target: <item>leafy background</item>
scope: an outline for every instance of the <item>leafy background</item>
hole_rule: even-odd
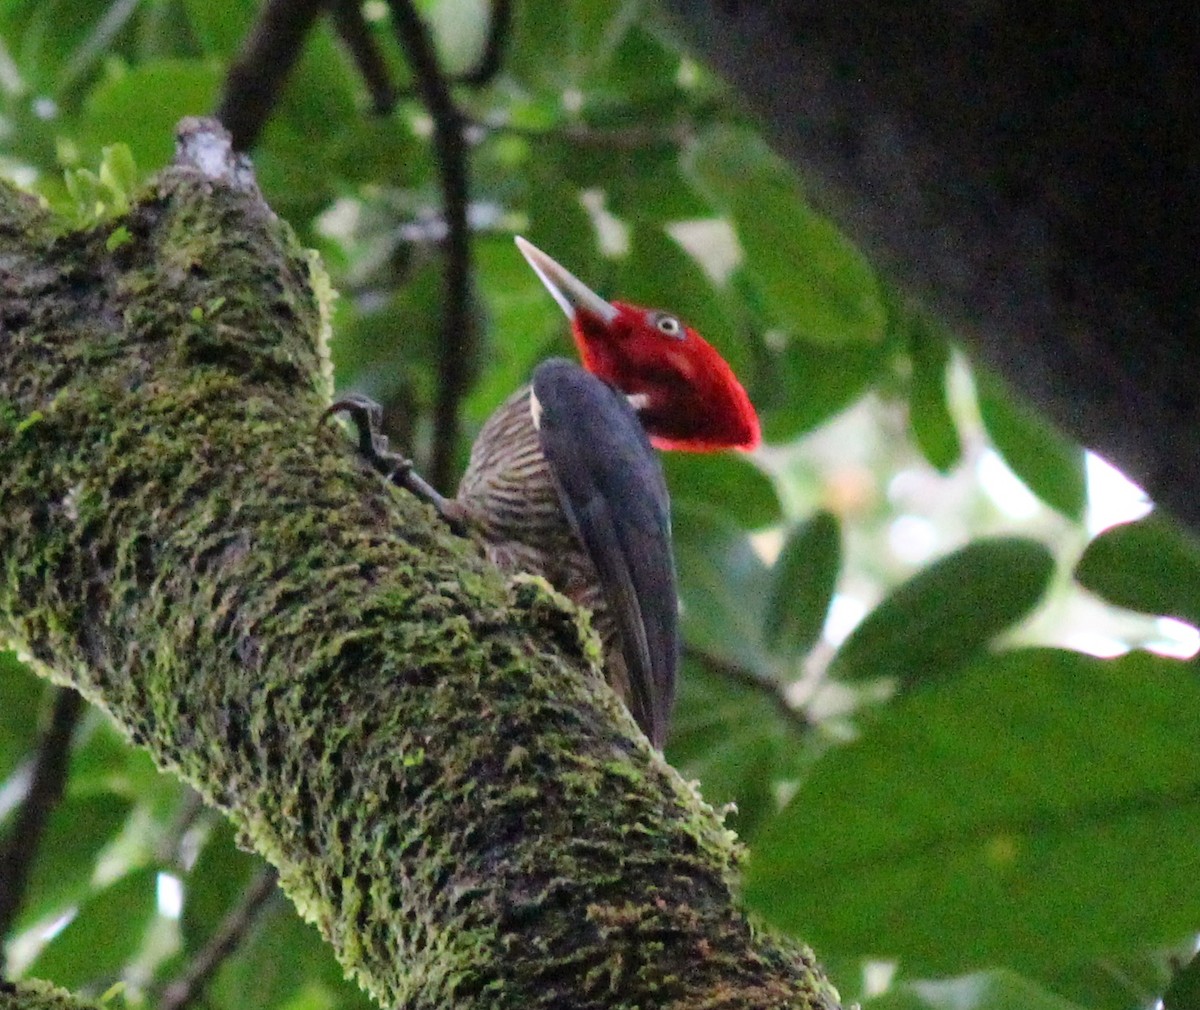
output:
[[[768,445],[754,456],[668,457],[687,640],[681,699],[667,756],[728,814],[751,850],[745,896],[756,914],[815,946],[847,1000],[884,1008],[1119,1008],[1200,1006],[1200,965],[1190,959],[1200,930],[1200,684],[1192,657],[1200,643],[1200,550],[1114,473],[1047,426],[878,275],[856,247],[806,202],[803,184],[769,149],[727,90],[683,51],[671,26],[646,2],[520,0],[502,70],[488,85],[454,92],[470,120],[475,321],[482,340],[463,417],[470,433],[544,355],[571,352],[562,316],[511,245],[519,230],[605,294],[680,311],[730,358],[759,408]],[[100,993],[119,981],[126,1002],[162,1006],[222,927],[242,927],[204,992],[210,1007],[325,1008],[366,1005],[317,936],[270,887],[259,859],[240,850],[231,829],[90,711],[74,732],[64,799],[54,811],[6,946],[9,970]],[[268,200],[327,261],[339,290],[334,351],[339,387],[364,390],[386,403],[393,440],[428,459],[440,342],[439,191],[428,116],[411,94],[378,117],[329,24],[312,35],[254,158]],[[142,176],[167,163],[178,118],[211,110],[232,57],[256,13],[249,0],[11,0],[0,7],[0,169],[59,204],[89,210],[107,144],[126,143]],[[54,694],[11,653],[0,655],[0,831],[12,836]],[[428,0],[421,7],[448,71],[470,70],[484,46],[490,5],[480,0]],[[399,81],[412,85],[381,3],[364,6]],[[127,161],[109,150],[109,177]]]

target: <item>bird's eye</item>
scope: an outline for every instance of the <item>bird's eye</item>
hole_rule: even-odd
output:
[[[673,337],[682,338],[684,334],[683,327],[678,319],[670,315],[662,314],[657,317],[655,324],[658,329],[665,334]]]

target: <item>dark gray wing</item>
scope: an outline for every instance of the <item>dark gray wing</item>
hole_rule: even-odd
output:
[[[664,745],[674,698],[678,653],[678,613],[668,494],[659,461],[636,414],[623,395],[577,365],[562,359],[549,359],[534,370],[532,385],[540,442],[566,515],[597,569],[611,613],[615,617],[630,679],[630,710],[655,747]]]

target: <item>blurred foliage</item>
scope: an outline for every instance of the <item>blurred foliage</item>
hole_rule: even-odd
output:
[[[1079,1005],[1058,997],[1007,971],[991,971],[944,981],[925,981],[901,983],[885,994],[864,1002],[864,1010],[1015,1010],[1083,1010]]]
[[[1098,535],[1083,454],[990,376],[973,372],[948,335],[887,286],[857,249],[808,203],[802,182],[769,148],[718,81],[686,55],[668,23],[638,0],[517,0],[513,36],[500,73],[487,87],[455,91],[470,122],[478,359],[463,415],[471,433],[544,355],[572,353],[561,315],[510,243],[520,230],[603,293],[679,310],[731,360],[760,410],[768,446],[758,454],[664,458],[673,496],[686,654],[670,759],[720,805],[751,848],[746,896],[756,913],[814,943],[845,995],[871,1009],[1140,1008],[1166,992],[1171,1010],[1195,1006],[1197,963],[1187,964],[1200,923],[1194,840],[1200,833],[1200,688],[1194,664],[1138,650],[1164,642],[1183,654],[1200,619],[1200,548],[1159,514]],[[372,115],[360,81],[328,23],[313,33],[254,159],[268,201],[326,258],[339,289],[334,352],[339,384],[383,399],[396,442],[427,456],[441,317],[437,171],[423,109],[406,97],[388,117]],[[215,932],[262,867],[223,823],[94,715],[77,731],[65,798],[52,817],[7,951],[13,968],[97,993],[122,980],[127,1003],[149,1006]],[[121,214],[136,165],[143,178],[167,162],[177,119],[207,112],[258,5],[251,0],[13,0],[0,6],[0,167],[87,223]],[[314,931],[274,898],[207,989],[208,1007],[365,1007]],[[9,831],[26,782],[48,691],[12,654],[0,654],[0,830]],[[485,42],[485,0],[429,0],[421,4],[448,67],[470,69]],[[412,84],[380,3],[366,7],[399,85]],[[1102,643],[1107,660],[1060,648],[1075,642]]]
[[[1200,545],[1164,516],[1153,515],[1145,519],[1112,527],[1090,543],[1079,562],[1074,575],[1082,585],[1116,604],[1140,611],[1168,615],[1200,625],[1200,586],[1193,574],[1200,569]]]
[[[1200,954],[1196,954],[1174,977],[1164,996],[1164,1010],[1189,1010],[1200,1005]]]
[[[1017,539],[988,539],[975,542],[927,567],[874,609],[850,634],[829,666],[831,675],[847,680],[891,677],[900,691],[954,676],[1001,632],[1015,624],[1033,608],[1044,593],[1053,572],[1054,558],[1039,542]]]

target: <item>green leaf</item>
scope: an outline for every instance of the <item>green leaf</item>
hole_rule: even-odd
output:
[[[39,716],[46,688],[45,683],[34,675],[11,651],[0,652],[0,783],[4,782],[22,759],[31,751],[37,741]]]
[[[205,55],[187,7],[188,0],[172,0],[168,3],[139,5],[136,36],[136,57],[143,60],[164,57],[191,57]],[[227,15],[229,0],[213,0],[207,6],[220,10]]]
[[[577,87],[584,76],[606,64],[612,55],[614,40],[606,39],[606,30],[611,22],[630,1],[616,6],[607,0],[528,0],[515,6],[512,40],[505,70],[536,90],[556,92]]]
[[[443,291],[442,264],[435,258],[416,264],[408,273],[407,283],[394,290],[390,298],[366,309],[339,328],[331,349],[338,382],[364,388],[383,402],[391,401],[403,390],[414,391],[419,401],[430,402],[433,396],[432,380],[440,335],[440,304]]]
[[[366,1010],[376,1006],[357,986],[346,980],[330,946],[322,940],[316,928],[303,922],[289,902],[276,898],[267,902],[235,954],[224,962],[211,984],[208,994],[213,1006],[239,1010],[250,1007],[277,1007],[295,999],[303,1007],[316,989],[330,994],[338,1007]]]
[[[185,899],[180,919],[180,930],[184,952],[194,956],[204,945],[230,910],[238,903],[245,888],[265,865],[261,858],[241,850],[236,845],[236,829],[223,817],[216,820],[194,865],[185,879]]]
[[[132,806],[129,800],[109,792],[85,796],[69,796],[54,809],[39,847],[17,927],[23,929],[79,900],[89,892],[98,856],[123,828]]]
[[[986,657],[960,678],[903,697],[881,711],[858,740],[823,757],[787,808],[759,837],[750,866],[748,901],[771,921],[836,956],[899,958],[910,972],[957,972],[993,963],[1053,977],[1063,966],[1166,943],[1196,930],[1200,877],[1193,870],[1200,812],[1200,683],[1186,664],[1141,653],[1107,661],[1059,650],[1033,649]]]
[[[1139,521],[1111,527],[1090,542],[1075,570],[1075,578],[1086,588],[1112,603],[1142,612],[1173,616],[1200,626],[1200,546],[1170,518],[1160,513],[1155,513]]]
[[[289,75],[287,86],[281,94],[281,100],[272,117],[275,123],[286,124],[292,134],[306,137],[310,161],[321,165],[322,148],[314,139],[329,136],[332,124],[345,123],[360,115],[355,103],[356,83],[352,66],[339,48],[340,44],[328,20],[318,20],[313,30],[306,38],[297,63]]]
[[[1198,954],[1183,968],[1175,976],[1163,997],[1163,1010],[1196,1010],[1200,1005],[1200,954]]]
[[[429,182],[433,164],[429,154],[428,142],[415,137],[410,131],[400,128],[394,119],[363,119],[355,115],[340,126],[335,135],[323,146],[321,168],[325,174],[324,183],[336,182],[347,185],[386,183],[390,187],[417,188]],[[290,158],[302,158],[307,151],[310,164],[312,160],[311,136],[306,147],[303,137],[292,137],[295,141],[293,149],[287,153]],[[387,224],[394,228],[395,220],[389,217]]]
[[[907,981],[893,987],[886,994],[864,1001],[862,1010],[1083,1010],[1080,1006],[1055,995],[1014,973],[1002,970],[995,970],[949,979]]]
[[[531,188],[528,205],[529,223],[526,237],[603,296],[602,267],[594,228],[587,212],[581,203],[579,189],[554,175],[547,168],[536,167],[531,171],[529,181]],[[566,318],[547,292],[544,297],[548,312],[553,311],[564,335],[569,330]],[[513,252],[520,258],[523,269],[530,270],[514,247]]]
[[[917,445],[930,464],[943,473],[952,469],[962,458],[962,446],[957,427],[949,410],[946,377],[950,354],[948,343],[923,320],[913,319],[907,327],[912,374],[909,392],[909,419]]]
[[[771,443],[787,443],[824,423],[859,399],[878,377],[887,359],[882,346],[873,344],[841,347],[829,347],[794,339],[786,339],[781,346],[771,347],[754,388],[754,401],[760,415],[765,440]]]
[[[92,988],[102,990],[117,977],[140,949],[148,926],[156,910],[156,868],[148,867],[130,873],[97,892],[81,905],[74,919],[43,948],[29,968],[29,974],[35,977],[53,979],[56,984],[73,990],[91,984]]]
[[[1086,505],[1085,457],[1082,448],[1066,439],[1050,424],[1027,407],[1015,401],[1002,384],[992,376],[976,372],[979,406],[984,425],[997,450],[1014,473],[1044,502],[1071,519],[1080,520]]]
[[[82,224],[90,224],[103,216],[102,190],[98,177],[90,170],[82,169],[67,170],[64,175],[64,181],[69,195],[75,203],[76,217]]]
[[[132,234],[125,226],[121,225],[113,229],[106,241],[105,245],[106,251],[111,253],[116,251],[132,241]]]
[[[719,126],[698,139],[689,169],[715,205],[725,207],[733,220],[746,258],[746,268],[755,276],[778,323],[802,340],[830,347],[882,342],[886,320],[879,284],[865,259],[832,224],[809,209],[791,170],[768,149],[757,133]]]
[[[222,77],[220,66],[209,62],[170,59],[153,61],[111,77],[96,88],[88,98],[81,124],[83,136],[97,148],[118,141],[127,144],[133,158],[142,171],[151,171],[168,164],[174,152],[176,123],[184,116],[210,114]]]
[[[73,53],[83,46],[104,14],[95,0],[9,0],[0,5],[0,34],[10,55],[18,62],[23,87],[33,94],[56,94],[62,82],[63,71]]]
[[[36,113],[33,102],[14,102],[3,110],[8,130],[4,138],[3,153],[8,164],[27,164],[42,173],[31,188],[45,196],[53,205],[62,204],[64,187],[61,178],[62,165],[59,156],[59,141],[62,127],[60,122],[43,120]],[[0,27],[0,40],[6,37]]]
[[[827,512],[819,512],[792,530],[773,569],[773,584],[765,622],[767,642],[772,649],[796,660],[805,655],[820,638],[840,569],[840,525],[836,516]]]
[[[870,613],[843,644],[830,667],[831,674],[850,681],[892,676],[904,689],[947,679],[975,658],[993,638],[1031,612],[1046,591],[1054,572],[1054,558],[1042,544],[1026,539],[1002,538],[976,541],[933,564],[893,592]]]
[[[802,714],[788,715],[771,694],[779,685],[764,677],[765,689],[750,685],[746,676],[736,677],[686,653],[680,680],[680,694],[668,746],[669,759],[687,778],[702,781],[706,801],[717,807],[736,803],[736,812],[730,813],[728,822],[744,840],[751,840],[760,826],[769,822],[778,809],[776,790],[782,781],[799,779],[815,758]]]
[[[495,234],[476,237],[475,252],[480,289],[486,309],[488,326],[481,329],[481,358],[487,363],[466,403],[464,413],[469,421],[479,426],[505,398],[528,381],[537,362],[552,354],[574,356],[566,318],[520,254],[509,235]]]
[[[536,173],[544,165],[557,179],[569,181],[577,190],[600,189],[604,192],[606,208],[620,218],[630,223],[662,227],[665,223],[714,217],[714,208],[697,190],[683,169],[679,150],[664,137],[664,143],[630,153],[619,146],[579,140],[564,132],[563,125],[556,116],[549,124],[540,124],[538,128],[547,131],[531,140],[533,169]],[[645,127],[640,121],[632,129]]]
[[[423,14],[428,29],[436,47],[442,71],[449,75],[461,75],[474,69],[482,57],[487,40],[491,13],[496,5],[486,0],[440,0],[436,4],[426,5]]]
[[[89,712],[77,733],[70,769],[70,793],[74,796],[104,792],[135,798],[140,806],[166,816],[173,810],[183,787],[175,777],[160,772],[145,749],[135,747],[122,737],[108,718],[94,711]]]
[[[254,22],[259,6],[257,0],[184,0],[192,29],[200,40],[206,52],[224,58],[229,58],[236,54]]]
[[[128,209],[128,198],[133,194],[138,182],[138,172],[132,153],[126,144],[114,144],[103,147],[99,175],[100,181],[110,192],[115,201],[123,196],[125,205],[122,212]]]
[[[679,53],[665,44],[663,38],[640,25],[633,25],[623,36],[613,51],[612,58],[604,68],[601,82],[589,81],[589,84],[598,84],[618,98],[626,106],[633,105],[647,113],[652,110],[658,112],[660,119],[667,107],[678,94]]]
[[[350,182],[362,179],[372,163],[378,170],[367,181],[400,186],[429,175],[428,146],[416,142],[395,118],[387,124],[398,136],[373,148],[355,139],[362,125],[356,103],[356,85],[350,63],[344,57],[328,23],[320,20],[308,38],[253,157],[258,182],[276,212],[298,223],[317,216],[339,192],[339,173],[345,173]],[[360,171],[355,171],[350,159],[357,153],[362,154]],[[395,155],[389,168],[386,164],[388,149]]]
[[[592,184],[604,184],[609,209],[625,220],[660,226],[668,222],[714,218],[714,207],[695,188],[690,177],[684,172],[679,153],[674,147],[662,146],[639,151],[635,159],[616,151],[607,152],[608,169],[603,176],[595,179]]]
[[[677,243],[659,228],[644,225],[634,227],[629,255],[622,261],[615,287],[615,296],[625,302],[676,313],[718,350],[745,383],[753,348],[745,333],[735,326],[726,297],[712,282],[693,258]]]
[[[1181,957],[1189,956],[1193,948],[1190,940],[1182,945],[1139,947],[1134,945],[1098,960],[1063,966],[1044,974],[1047,985],[1060,995],[1090,1010],[1129,1010],[1134,1006],[1150,1006],[1150,995],[1163,992],[1172,978],[1172,961],[1177,965]]]
[[[693,502],[724,513],[745,529],[757,530],[776,522],[780,516],[780,505],[773,481],[746,455],[734,452],[706,453],[664,452],[660,456],[674,503]]]
[[[769,575],[744,531],[716,511],[683,502],[675,507],[673,521],[682,608],[682,627],[687,643],[709,654],[754,672],[774,673],[762,641],[762,619],[769,590]]]

